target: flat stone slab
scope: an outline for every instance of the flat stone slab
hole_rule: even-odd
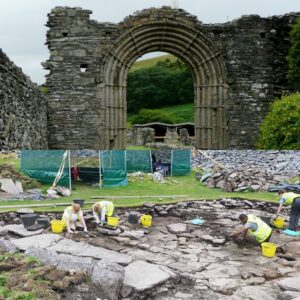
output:
[[[167,225],[168,230],[172,233],[174,234],[178,234],[182,233],[187,232],[187,224],[181,223],[175,223]]]
[[[41,234],[39,235],[32,236],[30,237],[26,237],[18,239],[12,239],[11,242],[16,245],[19,250],[25,251],[31,247],[43,248],[47,248],[51,246],[63,238],[59,235],[53,234]]]
[[[142,261],[136,261],[125,267],[125,275],[123,285],[130,287],[137,291],[143,291],[153,287],[162,283],[172,278],[172,272],[164,267],[157,265],[152,264]]]
[[[209,279],[209,286],[213,291],[227,295],[232,295],[235,290],[237,290],[240,285],[240,280],[236,279],[226,278],[212,278],[214,279]]]
[[[49,249],[57,252],[76,256],[85,257],[90,257],[99,260],[104,260],[115,263],[123,265],[127,265],[132,261],[132,257],[127,254],[123,254],[110,250],[100,247],[93,246],[86,243],[80,242],[76,242],[67,239],[63,239],[51,247]]]
[[[23,237],[27,237],[41,234],[43,231],[43,229],[42,229],[35,231],[28,231],[27,228],[26,230],[22,224],[11,224],[13,225],[8,225],[0,227],[0,234],[4,232],[10,232],[18,235]]]
[[[33,209],[25,208],[21,208],[16,211],[16,212],[20,214],[27,214],[34,213],[34,210]]]
[[[234,293],[233,298],[234,299],[244,299],[259,300],[257,299],[272,300],[277,299],[278,293],[278,291],[271,286],[267,286],[263,285],[265,286],[247,286],[241,287]]]
[[[15,184],[12,179],[4,178],[0,178],[0,182],[1,190],[9,194],[14,195],[19,195],[20,191],[19,193],[18,187]]]
[[[81,257],[64,254],[59,254],[59,262],[57,266],[58,269],[66,270],[71,271],[69,270],[80,271],[84,271],[88,274],[91,275],[94,265],[95,261],[92,258],[88,257]]]
[[[291,291],[300,292],[300,277],[290,277],[279,281],[278,284],[278,285],[282,290],[287,291]]]

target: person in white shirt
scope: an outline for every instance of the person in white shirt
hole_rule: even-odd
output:
[[[106,222],[108,217],[112,216],[114,212],[114,205],[112,202],[108,201],[102,201],[95,203],[92,208],[93,214],[93,215],[97,223],[98,224],[102,223],[102,224]]]
[[[67,229],[69,233],[74,233],[76,229],[82,230],[83,229],[87,233],[87,229],[81,208],[79,204],[72,204],[71,206],[67,207],[64,211],[62,218],[66,225]]]

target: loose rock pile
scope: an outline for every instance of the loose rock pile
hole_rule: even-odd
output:
[[[300,183],[300,151],[265,151],[239,150],[223,151],[219,150],[211,151],[203,151],[204,154],[213,159],[211,160],[198,152],[193,162],[193,167],[204,169],[204,176],[198,173],[196,177],[210,188],[219,188],[223,191],[227,192],[256,191],[267,191],[272,187],[284,182],[288,182],[292,179],[293,183]]]
[[[299,176],[300,172],[300,151],[292,150],[281,150],[283,151],[275,150],[264,151],[258,150],[206,150],[202,152],[215,160],[230,170],[235,170],[239,168],[250,168],[248,167],[264,170],[274,175],[287,176],[291,177],[294,176]],[[197,167],[206,170],[210,170],[214,168],[214,163],[198,152],[197,153],[193,160],[193,167]]]
[[[198,178],[206,185],[210,188],[219,188],[225,192],[240,192],[248,190],[256,192],[259,191],[268,191],[269,188],[276,185],[285,180],[286,176],[274,175],[266,170],[262,170],[258,168],[239,168],[233,171],[220,171],[213,174],[208,178],[204,175],[203,177],[198,174]]]

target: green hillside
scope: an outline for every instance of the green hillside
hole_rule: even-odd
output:
[[[176,120],[176,123],[190,122],[194,122],[194,112],[195,110],[194,103],[189,103],[180,105],[173,106],[160,108],[160,111],[162,111],[168,114]]]
[[[173,55],[169,54],[165,54],[167,55],[164,55],[152,58],[140,60],[141,61],[136,61],[132,66],[130,70],[130,72],[134,72],[134,71],[155,66],[157,63],[158,62],[167,60],[167,59],[171,61],[169,62],[175,62],[177,59],[178,58]]]
[[[183,104],[179,105],[164,107],[157,109],[150,110],[148,111],[158,112],[162,113],[165,117],[166,115],[168,119],[172,120],[172,122],[166,122],[169,123],[179,123],[190,122],[194,122],[194,109],[195,111],[194,103],[186,103],[188,104]],[[135,122],[132,121],[136,118],[137,114],[128,113],[128,127],[131,127]],[[165,122],[165,120],[158,120],[161,122]],[[153,121],[154,120],[149,120],[149,122]]]

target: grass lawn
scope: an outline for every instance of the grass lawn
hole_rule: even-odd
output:
[[[167,59],[168,59],[172,62],[176,61],[177,59],[177,57],[173,55],[169,54],[165,54],[167,55],[162,55],[157,57],[146,59],[142,59],[135,62],[130,69],[130,72],[133,72],[140,69],[153,67],[154,66],[160,61],[164,61]]]
[[[195,108],[194,103],[186,103],[188,104],[183,104],[172,106],[162,107],[157,109],[153,109],[156,111],[160,111],[169,116],[171,119],[176,121],[176,123],[180,123],[189,122],[193,123],[194,121],[194,116]],[[128,113],[128,118],[127,127],[130,128],[132,127],[132,120],[135,116],[134,114],[130,113],[129,115]]]
[[[117,196],[117,199],[112,200],[117,207],[130,207],[142,205],[144,202],[149,201],[157,203],[172,203],[183,200],[220,199],[225,197],[236,198],[242,198],[252,200],[263,200],[275,202],[278,199],[276,193],[262,192],[251,192],[229,193],[223,192],[219,189],[210,189],[195,179],[194,173],[188,176],[174,177],[168,178],[166,183],[154,183],[151,179],[146,177],[143,181],[135,177],[130,177],[128,186],[122,187],[105,188],[93,187],[90,185],[76,182],[73,186],[72,196],[58,199],[37,201],[29,200],[18,200],[0,201],[0,207],[0,211],[12,211],[16,209],[6,209],[1,207],[7,205],[16,205],[49,204],[49,207],[33,208],[37,211],[62,211],[65,206],[55,206],[54,203],[71,203],[73,199],[79,198],[84,199],[88,202],[95,202],[101,200],[91,199],[92,196]],[[188,195],[180,199],[172,197],[172,195]],[[122,198],[122,196],[139,196],[136,198]],[[44,192],[50,186],[42,185]],[[157,198],[148,198],[144,196],[158,196]],[[92,204],[85,205],[86,209],[90,208]],[[171,196],[167,198],[160,198],[159,196],[167,196]]]

